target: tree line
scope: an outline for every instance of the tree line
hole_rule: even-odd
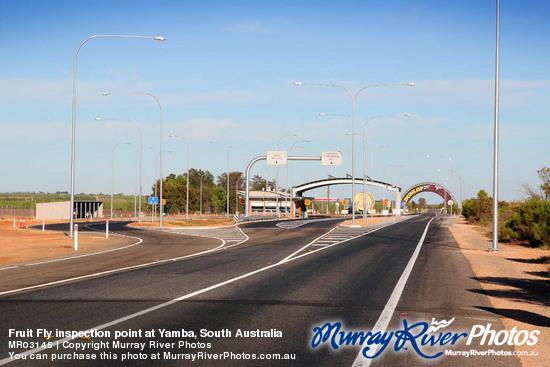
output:
[[[220,174],[216,178],[209,170],[204,171],[200,169],[191,168],[189,171],[189,213],[224,213],[228,211],[229,213],[242,212],[244,207],[237,195],[237,191],[241,191],[245,189],[245,176],[243,172],[237,171],[229,172],[229,192],[227,189],[227,173]],[[162,190],[163,198],[167,200],[164,209],[167,214],[185,213],[187,204],[187,172],[180,174],[171,173],[163,179]],[[251,190],[270,190],[275,186],[275,181],[269,181],[258,175],[251,178],[250,185]],[[160,180],[156,180],[151,189],[151,196],[159,197],[160,191]],[[227,201],[229,195],[229,208],[227,208]]]

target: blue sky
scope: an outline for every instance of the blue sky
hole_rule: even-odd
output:
[[[189,138],[191,166],[220,174],[226,171],[226,151],[222,144],[209,144],[210,139],[241,147],[230,151],[230,170],[244,171],[248,161],[274,148],[285,133],[300,135],[281,139],[281,149],[288,149],[298,140],[310,140],[292,154],[317,156],[326,149],[343,151],[344,165],[328,168],[309,162],[295,162],[293,183],[351,174],[351,125],[349,117],[317,116],[321,113],[351,114],[351,98],[341,89],[316,86],[293,86],[293,82],[340,84],[354,92],[366,85],[415,82],[415,87],[401,86],[370,88],[359,95],[356,105],[356,132],[361,134],[361,122],[374,115],[412,114],[411,118],[394,117],[371,120],[367,129],[369,174],[379,180],[395,182],[395,153],[378,145],[393,145],[399,152],[398,184],[404,189],[420,181],[439,181],[459,195],[459,174],[464,181],[464,198],[473,197],[482,188],[492,195],[493,136],[496,1],[487,0],[445,2],[437,1],[234,1],[230,2],[146,1],[0,1],[0,155],[0,191],[65,191],[70,185],[70,142],[73,58],[78,45],[89,36],[103,34],[166,36],[166,42],[145,39],[95,38],[86,43],[79,53],[77,67],[76,193],[110,192],[112,147],[119,142],[132,142],[115,150],[115,192],[134,193],[134,157],[139,144],[136,126],[129,122],[95,121],[95,117],[131,118],[143,124],[144,145],[154,148],[144,151],[144,189],[150,188],[155,176],[155,159],[159,150],[159,110],[153,98],[137,95],[101,95],[102,91],[152,93],[163,103],[164,151],[164,174],[184,172],[187,156],[183,139],[168,139],[170,133]],[[538,185],[536,170],[548,165],[550,127],[545,107],[550,99],[549,56],[549,2],[502,0],[501,4],[500,179],[500,200],[522,199],[520,182]],[[251,173],[274,178],[275,169],[258,162]],[[361,141],[356,145],[356,173],[362,175]],[[333,188],[334,196],[349,197],[350,187]],[[450,160],[438,156],[450,157],[457,175],[451,184]],[[326,196],[323,189],[312,194]],[[427,194],[428,201],[440,200]],[[384,194],[374,189],[376,198]]]

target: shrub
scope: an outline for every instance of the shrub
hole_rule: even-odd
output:
[[[538,247],[545,246],[550,246],[550,202],[536,199],[530,199],[522,204],[516,213],[511,215],[501,228],[501,235],[503,239],[524,241],[528,242],[530,246]]]

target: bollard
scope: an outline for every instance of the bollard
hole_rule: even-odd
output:
[[[45,229],[45,222],[43,218],[42,226],[42,230],[44,233]]]
[[[74,251],[77,251],[78,249],[78,224],[75,224],[74,227]]]
[[[109,236],[109,221],[106,221],[106,237],[108,240]]]
[[[16,228],[16,219],[14,216],[13,224],[14,222],[13,227]]]

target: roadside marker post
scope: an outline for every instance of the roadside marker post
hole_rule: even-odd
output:
[[[78,249],[78,224],[75,224],[74,227],[74,251],[77,251]]]
[[[106,239],[110,238],[109,237],[109,221],[106,221]]]
[[[16,219],[14,216],[13,224],[14,222],[13,227],[16,228]]]
[[[45,229],[45,221],[43,218],[42,225],[42,230],[44,233]]]

